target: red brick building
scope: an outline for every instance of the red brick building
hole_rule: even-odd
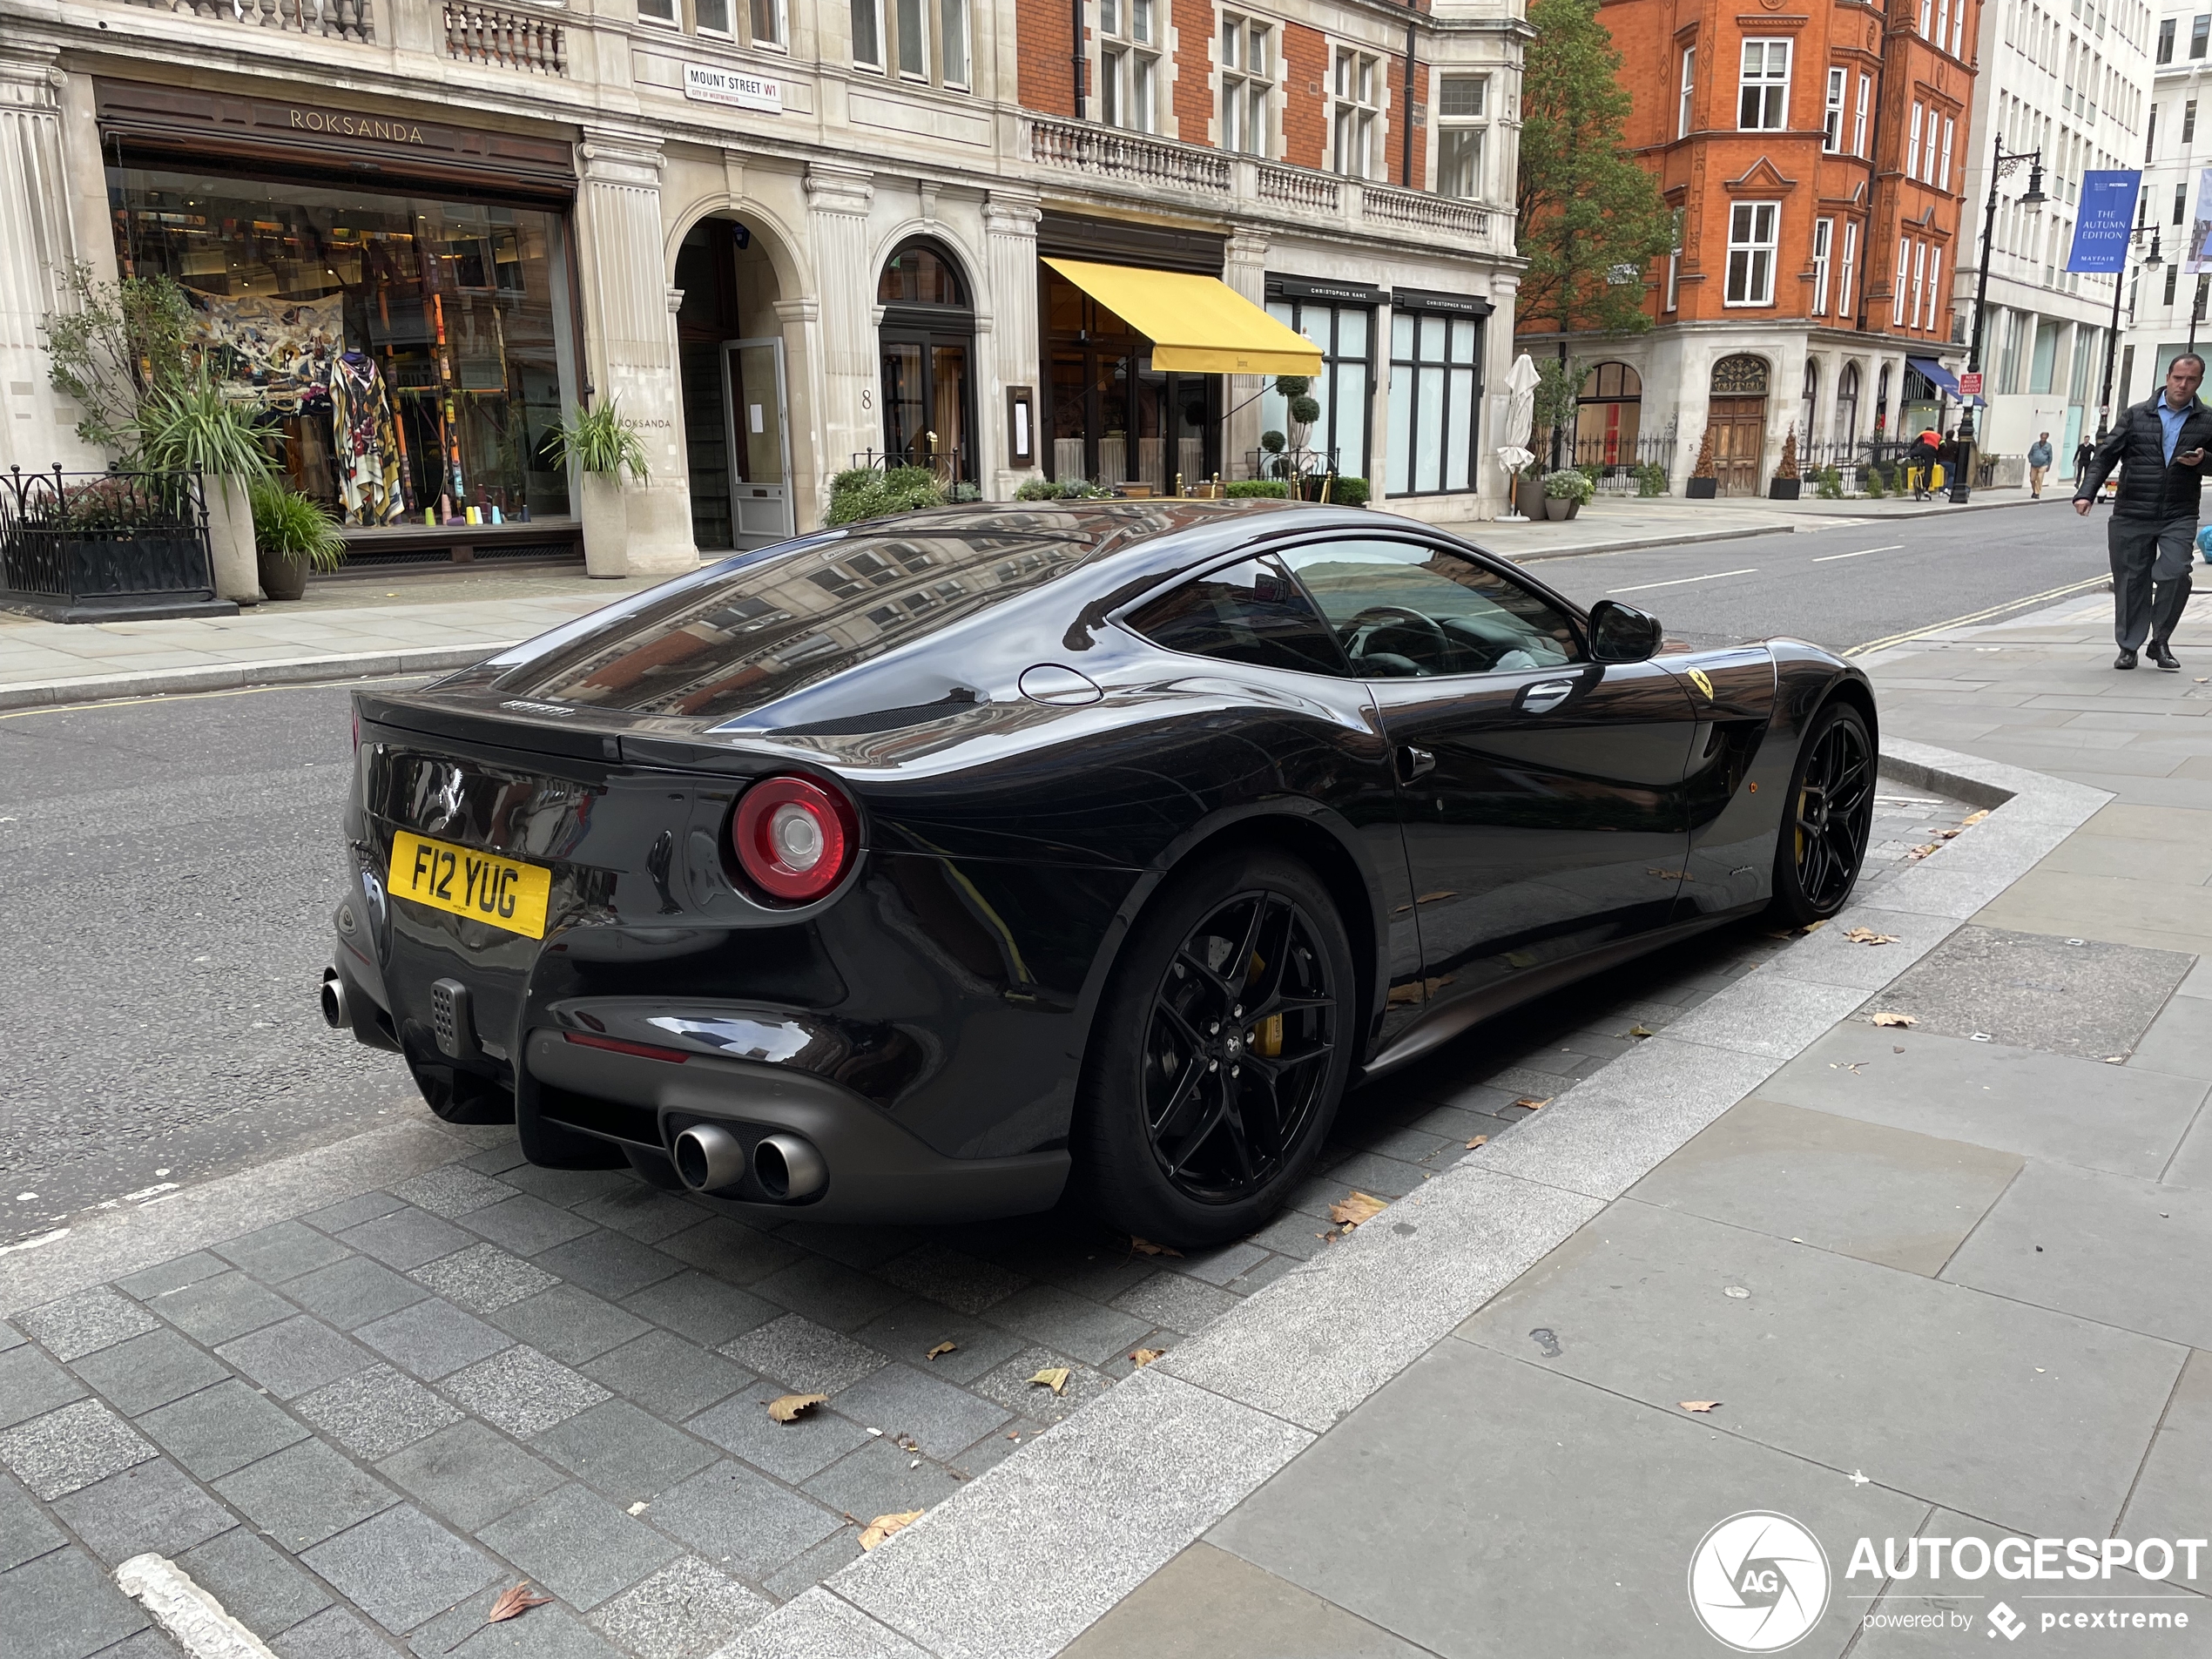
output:
[[[1828,453],[1937,418],[1941,357],[1964,362],[1952,340],[1952,274],[1973,258],[1974,223],[1962,205],[1981,0],[1903,0],[1887,13],[1851,0],[1768,0],[1725,10],[1713,0],[1608,0],[1600,13],[1625,62],[1622,78],[1635,98],[1627,138],[1682,217],[1681,248],[1646,273],[1650,332],[1629,338],[1568,335],[1568,350],[1591,364],[1577,443],[1583,459],[1610,460],[1639,437],[1649,458],[1673,435],[1671,474],[1679,489],[1710,427],[1723,493],[1764,493],[1791,429],[1801,449]],[[1524,349],[1555,350],[1557,334],[1522,334]]]

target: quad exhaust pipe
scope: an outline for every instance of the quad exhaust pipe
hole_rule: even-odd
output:
[[[797,1200],[812,1197],[826,1187],[828,1170],[818,1149],[800,1136],[780,1132],[765,1136],[754,1145],[749,1162],[743,1143],[726,1129],[713,1123],[697,1123],[681,1131],[675,1139],[673,1159],[679,1177],[693,1190],[711,1193],[738,1186],[749,1166],[761,1189],[773,1200]]]

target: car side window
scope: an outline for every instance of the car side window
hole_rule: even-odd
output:
[[[1297,582],[1272,558],[1255,558],[1220,569],[1187,582],[1130,614],[1127,621],[1136,631],[1165,649],[1199,656],[1278,669],[1343,676],[1345,669],[1331,630]]]
[[[1414,678],[1547,668],[1586,659],[1581,634],[1566,613],[1509,577],[1453,550],[1413,542],[1345,539],[1307,544],[1280,556],[1317,603],[1355,673],[1366,678]]]

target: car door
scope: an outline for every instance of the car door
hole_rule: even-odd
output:
[[[1507,571],[1438,543],[1381,537],[1328,540],[1285,550],[1284,556],[1335,629],[1354,671],[1366,680],[1396,761],[1399,806],[1430,1011],[1496,989],[1514,977],[1665,925],[1672,919],[1689,845],[1684,784],[1696,713],[1678,679],[1651,662],[1602,664],[1589,660],[1581,627],[1562,608]]]

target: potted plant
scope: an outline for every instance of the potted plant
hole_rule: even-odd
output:
[[[1716,497],[1716,482],[1711,429],[1709,426],[1703,434],[1691,474],[1686,482],[1685,499],[1710,500]]]
[[[202,369],[180,382],[154,390],[138,408],[137,465],[151,472],[200,473],[204,477],[213,582],[219,595],[240,604],[257,604],[263,598],[250,492],[253,486],[269,478],[274,469],[263,434],[249,408],[226,397],[220,384]]]
[[[1534,521],[1546,517],[1545,497],[1541,475],[1533,463],[1517,475],[1513,486],[1514,509],[1522,517]]]
[[[1775,475],[1770,484],[1770,499],[1796,501],[1800,498],[1802,487],[1793,425],[1788,431]]]
[[[347,549],[336,523],[318,502],[273,480],[262,480],[248,489],[260,585],[268,598],[280,602],[302,598],[309,570],[330,572],[342,566]]]
[[[859,468],[840,472],[833,478],[831,501],[824,523],[832,526],[944,505],[948,496],[930,468],[916,465],[900,465],[882,469]]]
[[[1545,474],[1542,478],[1546,518],[1554,521],[1563,521],[1575,516],[1580,506],[1595,494],[1595,482],[1586,474],[1575,468],[1567,468]]]
[[[610,399],[596,408],[574,408],[548,435],[545,451],[556,466],[573,467],[578,473],[588,577],[613,577],[628,574],[626,507],[622,475],[626,471],[635,482],[648,482],[650,470],[642,440],[619,414],[618,400]]]

